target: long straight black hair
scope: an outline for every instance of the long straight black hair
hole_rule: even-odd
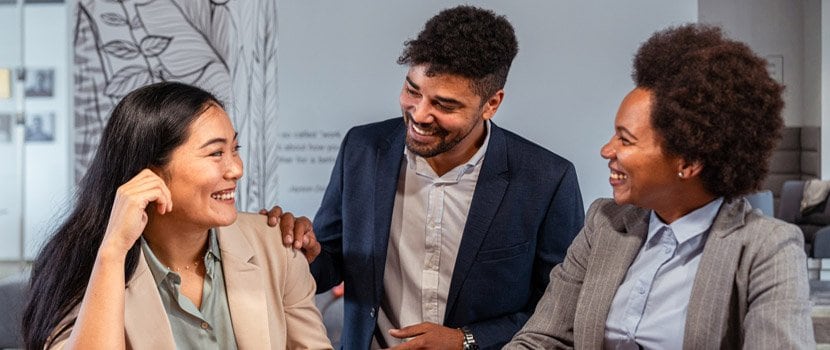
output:
[[[68,331],[74,321],[59,331],[54,328],[82,301],[99,248],[105,233],[117,188],[149,166],[162,167],[166,165],[173,150],[186,141],[190,124],[212,104],[222,105],[213,95],[197,87],[175,82],[162,82],[140,88],[128,94],[116,105],[106,126],[95,156],[77,189],[73,211],[42,248],[33,265],[28,302],[22,319],[23,338],[26,349],[43,349],[50,335]],[[140,249],[137,242],[126,255],[125,277],[128,281],[136,269]]]

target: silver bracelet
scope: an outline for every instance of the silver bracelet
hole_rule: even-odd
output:
[[[464,338],[463,339],[463,349],[466,350],[477,350],[480,348],[477,344],[473,335],[467,327],[461,327],[460,329],[463,333]]]

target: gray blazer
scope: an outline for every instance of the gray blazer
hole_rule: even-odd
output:
[[[733,349],[742,347],[752,349],[813,349],[815,344],[810,314],[811,308],[802,235],[796,227],[779,220],[763,216],[742,198],[723,204],[715,219],[705,246],[688,305],[683,349]],[[549,284],[533,315],[504,349],[560,349],[564,348],[601,349],[603,344],[606,318],[617,289],[635,258],[647,235],[649,211],[629,205],[621,206],[608,199],[600,199],[593,203],[588,212],[585,226],[573,242],[563,263],[552,270]]]

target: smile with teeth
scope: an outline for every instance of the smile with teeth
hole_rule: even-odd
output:
[[[227,190],[229,191],[224,191],[218,192],[211,194],[211,198],[218,200],[224,201],[229,200],[233,200],[235,197],[235,191],[231,190]]]
[[[623,180],[628,178],[629,177],[625,174],[620,173],[612,171],[610,175],[611,179],[618,180]]]
[[[435,134],[435,130],[426,130],[419,127],[416,124],[412,123],[411,125],[414,132],[420,135],[427,136],[431,136]]]

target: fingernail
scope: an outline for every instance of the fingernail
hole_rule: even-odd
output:
[[[286,235],[285,238],[285,240],[289,243],[293,243],[293,237],[290,235]]]

